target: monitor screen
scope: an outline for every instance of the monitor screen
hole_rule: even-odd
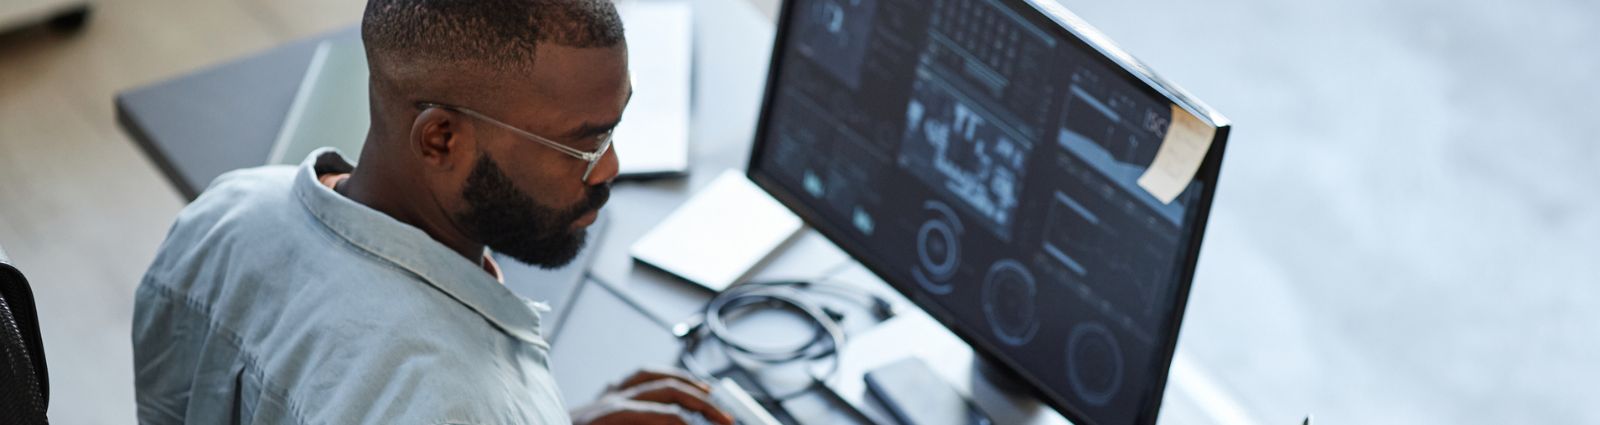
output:
[[[1022,378],[1042,398],[1078,424],[1153,423],[1158,409],[1228,129],[1227,121],[1165,83],[1061,9],[1024,0],[786,0],[749,175],[759,185],[986,356]],[[1193,178],[1177,182],[1165,197],[1141,181],[1163,151],[1176,118],[1201,123],[1208,130]]]

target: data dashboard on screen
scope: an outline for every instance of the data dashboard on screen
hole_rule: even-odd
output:
[[[1022,376],[1058,409],[1079,422],[1112,424],[1154,421],[1183,305],[1221,148],[1213,144],[1215,158],[1168,203],[1138,185],[1157,155],[1175,114],[1174,100],[1023,0],[789,0],[785,11],[750,174],[755,180],[851,254],[982,351]]]

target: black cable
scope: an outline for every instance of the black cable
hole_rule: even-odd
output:
[[[772,366],[796,362],[829,361],[828,370],[820,376],[811,373],[812,383],[798,390],[774,396],[763,391],[756,397],[768,401],[781,402],[806,393],[816,384],[825,383],[837,375],[840,367],[839,351],[845,342],[846,336],[840,323],[842,316],[807,297],[801,290],[825,291],[847,297],[864,296],[864,303],[879,322],[894,316],[892,305],[886,300],[864,289],[835,284],[801,280],[748,282],[723,291],[707,303],[698,324],[679,324],[674,332],[684,340],[683,350],[680,354],[680,362],[694,374],[711,377],[695,357],[695,351],[706,341],[716,341],[736,367],[742,361]],[[814,331],[811,337],[798,346],[776,349],[754,347],[734,340],[727,323],[751,312],[775,308],[796,312],[808,318]]]
[[[723,352],[737,365],[741,360],[767,366],[783,365],[799,361],[812,361],[825,360],[829,362],[828,370],[820,378],[812,374],[813,383],[826,381],[838,373],[839,365],[838,352],[845,340],[845,334],[838,321],[826,313],[819,305],[788,286],[794,282],[761,284],[746,284],[728,289],[714,297],[703,310],[702,322],[686,335],[684,347],[679,359],[687,367],[698,365],[694,353],[704,341],[715,341],[723,348]],[[753,311],[769,310],[775,308],[796,312],[808,318],[814,329],[813,335],[799,346],[775,349],[750,346],[733,338],[727,323]],[[761,390],[757,398],[780,402],[803,394],[810,390],[811,384],[798,390],[776,396]]]
[[[868,290],[847,285],[824,282],[847,269],[852,262],[847,260],[829,268],[816,280],[785,280],[749,282],[732,287],[714,296],[703,308],[698,323],[691,322],[674,324],[655,315],[631,296],[593,273],[585,273],[585,278],[592,280],[682,340],[683,346],[678,361],[692,374],[703,379],[715,379],[714,375],[695,358],[694,352],[706,341],[716,341],[736,367],[742,368],[740,360],[768,366],[781,365],[799,361],[829,360],[828,370],[820,376],[810,373],[813,382],[798,390],[775,396],[763,391],[751,395],[769,402],[781,402],[806,393],[816,384],[825,383],[837,375],[840,367],[838,353],[847,339],[841,324],[843,315],[813,300],[802,291],[827,292],[842,298],[854,299],[870,310],[876,321],[886,321],[895,314],[889,301]],[[791,310],[807,318],[814,330],[813,335],[802,344],[790,348],[766,349],[743,344],[732,338],[727,323],[750,313],[771,309]]]
[[[870,309],[876,321],[883,322],[895,315],[890,301],[866,289],[837,283],[826,283],[853,263],[848,260],[831,267],[815,281],[793,280],[750,282],[735,286],[716,295],[703,307],[700,321],[674,324],[658,316],[621,289],[591,272],[584,275],[683,341],[678,361],[691,375],[709,382],[718,379],[715,373],[705,368],[693,354],[704,341],[714,340],[723,346],[734,367],[744,371],[756,381],[751,396],[766,404],[777,405],[811,391],[822,384],[823,391],[850,410],[867,424],[874,422],[862,414],[858,406],[834,393],[825,385],[839,373],[840,365],[839,351],[847,338],[840,324],[843,316],[809,299],[803,291],[829,292],[843,298],[857,298],[860,303]],[[764,350],[743,345],[729,338],[727,322],[763,308],[785,308],[804,314],[813,324],[814,334],[805,344],[786,350]],[[773,395],[738,361],[742,355],[746,360],[769,365],[778,365],[796,361],[831,360],[829,370],[819,377],[807,369],[811,382],[789,393]]]

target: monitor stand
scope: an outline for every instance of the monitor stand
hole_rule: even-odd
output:
[[[1011,396],[1024,396],[1029,394],[1030,389],[1014,372],[1007,370],[980,356],[974,356],[972,363],[973,370],[978,373],[973,375],[974,381],[982,380],[973,384],[986,383],[996,391]],[[975,389],[980,386],[974,385]]]
[[[1052,409],[1040,401],[1024,380],[1015,373],[975,353],[971,361],[972,372],[970,385],[973,399],[979,400],[981,405],[993,406],[1000,405],[1008,406],[1001,412],[994,412],[999,420],[1006,422],[1013,416],[1020,418],[1032,418],[1049,413]]]

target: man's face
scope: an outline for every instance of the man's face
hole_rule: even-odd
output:
[[[455,218],[471,237],[495,250],[525,263],[546,268],[555,268],[569,263],[584,246],[587,223],[581,222],[600,209],[609,198],[609,184],[590,186],[584,199],[565,208],[554,208],[540,205],[531,194],[522,191],[490,156],[481,153],[461,192],[467,208]]]
[[[571,261],[584,244],[586,230],[609,197],[609,185],[618,172],[615,149],[608,151],[585,180],[583,174],[589,163],[486,122],[475,122],[477,154],[460,188],[460,205],[453,218],[468,237],[524,263],[547,268],[559,267]],[[619,120],[631,93],[624,47],[580,49],[549,45],[542,46],[526,82],[514,82],[526,88],[513,90],[482,113],[526,131],[587,153],[596,149],[599,141]]]

